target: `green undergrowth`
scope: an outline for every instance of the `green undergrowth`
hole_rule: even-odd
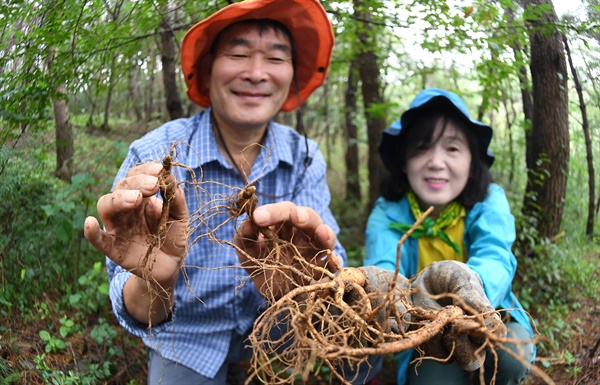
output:
[[[0,384],[92,384],[105,383],[117,372],[129,347],[139,342],[121,335],[124,331],[115,324],[108,298],[108,288],[103,255],[90,247],[83,237],[83,225],[86,215],[96,215],[96,203],[98,196],[110,189],[114,175],[127,150],[127,144],[86,133],[79,127],[75,127],[76,147],[75,171],[70,184],[54,178],[55,155],[49,133],[25,134],[18,142],[4,143],[0,151],[0,168],[3,182],[0,186],[0,255],[0,317],[6,320],[0,329]]]
[[[595,306],[600,300],[600,249],[596,242],[584,236],[572,236],[558,242],[538,246],[538,253],[529,258],[521,258],[519,262],[518,275],[515,285],[516,295],[531,315],[540,334],[540,338],[537,346],[539,355],[546,357],[581,356],[584,352],[571,350],[572,341],[585,335],[586,317],[591,317]]]

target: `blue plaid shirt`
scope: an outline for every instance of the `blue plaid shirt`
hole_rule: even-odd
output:
[[[173,167],[173,172],[184,188],[189,211],[192,216],[192,233],[190,243],[195,242],[187,255],[175,289],[175,305],[172,318],[158,325],[153,325],[151,334],[146,326],[133,319],[126,311],[123,300],[123,288],[130,274],[107,258],[107,265],[113,310],[121,324],[131,333],[142,338],[147,346],[156,350],[164,357],[184,365],[211,379],[226,360],[232,331],[244,336],[266,304],[243,269],[233,248],[210,240],[205,234],[210,229],[218,228],[214,235],[217,239],[232,240],[236,224],[225,208],[234,194],[246,185],[246,179],[242,178],[220,152],[210,122],[210,109],[190,117],[169,122],[132,143],[129,152],[118,173],[115,182],[125,177],[130,167],[150,161],[159,161],[169,153],[172,143],[178,143],[175,160],[190,167],[194,174],[182,167]],[[255,182],[260,205],[285,200],[313,208],[337,234],[339,228],[329,208],[330,194],[326,180],[326,163],[316,143],[309,140],[309,154],[313,159],[309,167],[305,167],[306,152],[304,138],[291,128],[271,121],[248,180]],[[345,251],[338,242],[334,251],[346,262]],[[203,183],[197,188],[190,184],[195,179]]]

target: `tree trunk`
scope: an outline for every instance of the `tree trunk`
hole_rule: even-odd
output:
[[[477,120],[482,121],[483,121],[484,115],[490,104],[489,92],[486,86],[483,91],[481,95],[482,95],[482,101],[480,105],[479,106],[477,113]]]
[[[128,110],[133,110],[135,116],[136,122],[141,122],[143,118],[141,109],[140,109],[138,101],[139,97],[139,91],[138,93],[139,86],[138,82],[139,74],[139,68],[134,61],[128,73],[128,91],[129,101],[131,104],[131,108]]]
[[[345,120],[345,132],[346,153],[345,157],[346,169],[346,201],[361,202],[361,195],[359,175],[359,159],[357,127],[354,121],[357,109],[357,75],[358,59],[354,58],[351,62],[349,71],[347,87],[345,95],[345,104],[344,108]]]
[[[366,117],[369,149],[368,154],[369,186],[369,201],[366,209],[370,211],[379,195],[382,170],[383,166],[378,151],[382,133],[385,128],[385,118],[378,107],[384,103],[381,93],[379,60],[376,53],[377,45],[372,24],[369,24],[371,16],[362,0],[354,0],[354,8],[359,20],[365,20],[357,23],[359,43],[359,71],[362,88],[363,103]]]
[[[530,85],[528,78],[528,72],[527,68],[524,64],[524,56],[523,49],[519,42],[515,39],[511,45],[513,50],[516,63],[520,63],[518,76],[521,92],[521,96],[523,107],[524,120],[526,125],[525,129],[526,149],[526,165],[529,170],[535,166],[534,157],[530,150],[532,146],[526,145],[533,140],[532,138],[531,123],[533,119],[533,104]],[[514,23],[514,12],[512,8],[508,7],[505,9],[508,16],[508,20],[510,24]]]
[[[174,38],[174,34],[168,21],[165,14],[162,24],[163,31],[161,35],[161,53],[164,91],[165,95],[165,105],[171,121],[172,120],[184,117],[184,113],[182,104],[177,85],[176,61],[177,49]]]
[[[116,56],[111,59],[110,71],[109,75],[108,82],[107,94],[104,107],[104,119],[101,127],[103,131],[108,132],[110,128],[109,125],[110,111],[112,99],[113,91],[114,87],[116,83],[115,78],[115,73],[116,61],[117,57]]]
[[[587,74],[587,78],[591,84],[594,91],[594,95],[599,95],[600,91],[599,87],[597,87],[595,79],[595,75],[592,68],[588,62],[584,59],[585,65],[586,63]],[[599,190],[597,196],[598,196],[595,207],[595,215],[597,216],[599,212],[600,208],[600,191]],[[598,142],[598,146],[600,149],[600,142]]]
[[[327,165],[327,169],[331,169],[332,155],[332,151],[335,141],[334,135],[331,131],[329,100],[330,100],[329,93],[329,78],[327,78],[321,88],[323,95],[322,95],[324,106],[323,105],[325,115],[324,122],[324,132],[325,138],[327,159],[326,160]]]
[[[56,151],[56,168],[54,174],[59,178],[70,183],[73,174],[74,162],[74,146],[72,124],[70,120],[68,102],[63,98],[54,98],[53,104],[55,123]],[[56,87],[56,92],[66,97],[66,88],[64,84]]]
[[[516,162],[515,157],[514,143],[512,129],[513,123],[516,116],[513,99],[509,93],[508,98],[505,92],[502,96],[502,103],[504,107],[505,111],[505,116],[507,129],[507,138],[509,149],[510,158],[509,163],[509,169],[508,182],[511,186],[514,180],[515,166]]]
[[[156,63],[156,59],[154,53],[151,49],[149,56],[150,59],[148,65],[148,83],[146,88],[145,97],[145,120],[149,122],[153,119],[154,101],[154,87],[155,83]]]
[[[593,237],[594,221],[595,191],[595,176],[592,145],[587,115],[586,105],[584,101],[582,87],[576,70],[573,64],[568,43],[566,36],[563,36],[563,40],[570,68],[578,97],[582,118],[582,127],[584,135],[586,148],[586,156],[588,168],[588,186],[589,190],[588,207],[588,215],[586,229],[586,236]]]
[[[558,19],[551,0],[528,0],[527,3],[533,6],[548,5],[550,10],[536,19],[530,21],[533,28],[530,34],[531,58],[530,66],[533,88],[533,117],[531,135],[527,142],[528,154],[531,154],[531,164],[528,158],[528,181],[524,198],[523,211],[524,218],[532,218],[541,238],[551,238],[559,232],[564,207],[568,170],[569,154],[568,97],[566,80],[567,72],[561,33],[552,27],[557,23]]]
[[[86,124],[86,128],[89,133],[93,132],[97,128],[95,128],[93,119],[96,109],[96,91],[97,87],[92,84],[88,84],[88,89],[84,90],[85,98],[89,107],[88,118]]]

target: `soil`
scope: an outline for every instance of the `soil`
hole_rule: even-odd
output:
[[[584,305],[566,320],[568,324],[574,325],[573,320],[580,319],[577,336],[569,340],[567,345],[562,347],[562,351],[570,351],[573,355],[573,359],[549,357],[538,357],[537,366],[550,376],[557,385],[600,385],[600,308],[600,304],[590,299],[582,299]],[[44,345],[39,336],[40,327],[47,321],[36,323],[23,323],[18,315],[6,320],[4,325],[7,330],[0,334],[0,357],[7,361],[12,372],[19,372],[22,377],[13,384],[43,384],[51,382],[43,378],[36,362],[36,357],[45,353]],[[145,384],[147,376],[146,359],[146,349],[140,340],[129,335],[118,326],[119,333],[113,341],[112,347],[123,352],[119,357],[114,357],[112,375],[105,383],[110,385],[131,384]],[[45,362],[50,369],[72,368],[74,364],[79,368],[85,368],[88,363],[98,362],[98,358],[104,356],[109,347],[96,344],[89,335],[81,334],[69,338],[69,347],[56,353],[46,353]],[[383,371],[378,375],[377,384],[395,384],[396,372],[395,364],[392,357],[386,357]],[[545,383],[531,374],[522,385],[541,385]],[[326,378],[318,377],[310,380],[307,385],[318,385],[330,383]],[[243,384],[242,378],[238,375],[244,371],[237,371],[237,375],[230,376],[230,384]],[[98,324],[98,319],[90,317],[88,325]],[[107,319],[112,320],[109,309],[105,309],[107,313]],[[3,374],[0,370],[0,383],[5,384],[2,380]]]

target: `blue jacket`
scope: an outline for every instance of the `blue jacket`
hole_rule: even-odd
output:
[[[527,315],[512,291],[512,282],[516,272],[517,262],[511,248],[516,236],[514,218],[510,211],[509,204],[503,189],[495,184],[491,184],[486,199],[469,209],[465,218],[465,227],[464,242],[468,257],[467,265],[481,277],[485,292],[492,305],[498,309],[514,309],[509,311],[511,318],[527,328],[533,337],[533,331]],[[397,244],[403,233],[389,227],[392,222],[414,223],[415,219],[411,211],[407,198],[403,197],[400,201],[389,201],[383,198],[378,199],[367,223],[366,234],[367,257],[364,265],[372,265],[395,271]],[[418,258],[418,239],[408,238],[401,247],[400,273],[409,278],[417,274]],[[398,384],[403,385],[406,380],[406,372],[412,351],[398,354],[399,373]]]

